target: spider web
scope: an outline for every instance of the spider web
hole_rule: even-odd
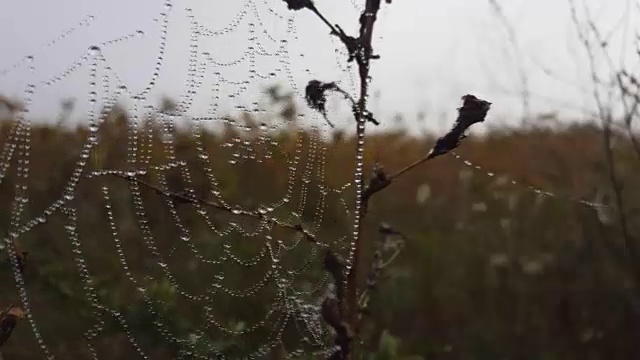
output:
[[[90,312],[77,316],[91,325],[75,335],[84,342],[91,359],[110,358],[98,344],[101,337],[114,331],[123,333],[133,352],[144,358],[153,358],[154,347],[142,339],[139,323],[152,324],[160,343],[171,345],[177,358],[263,358],[282,347],[289,358],[332,353],[332,335],[319,317],[319,303],[333,291],[319,267],[325,247],[347,253],[353,233],[347,223],[340,234],[325,231],[338,216],[349,220],[348,201],[343,198],[350,184],[337,184],[324,176],[331,157],[323,137],[326,124],[315,114],[299,113],[294,125],[251,92],[276,80],[284,80],[296,100],[303,98],[299,86],[317,75],[313,70],[295,67],[311,56],[293,50],[299,38],[295,15],[279,0],[246,0],[238,6],[240,10],[222,26],[205,24],[199,17],[200,8],[180,8],[189,26],[188,50],[181,53],[186,59],[185,91],[170,110],[156,105],[160,82],[174,80],[167,63],[176,2],[166,1],[156,21],[159,41],[148,40],[146,31],[139,30],[95,44],[86,44],[86,52],[55,74],[38,77],[35,59],[45,58],[73,33],[89,29],[97,17],[88,16],[38,48],[36,52],[0,69],[0,78],[8,78],[25,67],[31,75],[22,93],[25,111],[19,112],[3,143],[0,158],[0,186],[13,188],[6,236],[0,246],[11,258],[16,288],[34,337],[46,358],[54,358],[55,334],[40,329],[48,326],[39,320],[37,303],[19,263],[15,244],[62,226],[69,244],[67,256],[76,264],[74,271]],[[38,93],[52,97],[63,83],[81,83],[76,88],[86,87],[85,138],[75,154],[74,168],[62,175],[65,183],[45,209],[30,209],[34,195],[31,159],[49,155],[33,150],[33,116],[28,112]],[[156,58],[147,83],[137,92],[125,79],[128,58],[112,49],[139,40],[155,45]],[[105,131],[117,126],[118,111],[126,113],[120,167],[103,167],[103,150],[113,138]],[[340,41],[329,36],[335,57],[332,80],[341,73],[340,87],[354,91],[356,82]],[[110,260],[120,280],[106,285],[95,280]],[[233,36],[234,47],[245,46],[241,56],[230,59],[218,39]],[[133,310],[111,304],[106,295],[118,287]],[[263,178],[243,179],[229,176],[248,168]],[[454,154],[467,166],[493,177],[492,173]],[[532,192],[549,198],[558,195],[528,186]],[[279,167],[274,158],[285,158],[286,167]],[[593,208],[602,204],[573,199]],[[362,8],[352,0],[349,5],[358,13]],[[232,134],[212,139],[212,132]],[[145,314],[143,320],[132,317],[134,312]],[[267,195],[257,189],[272,186]],[[286,140],[276,139],[286,133]]]
[[[77,315],[92,325],[77,335],[93,359],[109,357],[97,344],[100,337],[114,329],[125,336],[133,352],[144,358],[152,358],[153,347],[141,341],[139,327],[125,307],[112,305],[105,296],[115,285],[98,284],[98,265],[108,260],[117,267],[126,298],[156,330],[161,343],[172,345],[178,358],[261,358],[283,346],[289,357],[333,352],[332,335],[319,318],[319,303],[332,290],[319,267],[325,247],[346,251],[350,226],[345,226],[343,235],[321,236],[327,212],[349,216],[343,194],[350,184],[330,185],[324,175],[329,155],[323,139],[323,123],[315,115],[299,114],[297,120],[305,129],[277,116],[257,99],[244,106],[257,86],[278,79],[286,79],[295,99],[302,99],[289,47],[298,37],[293,14],[279,1],[247,0],[227,24],[213,29],[199,21],[197,9],[182,8],[191,30],[187,62],[186,90],[170,112],[155,105],[156,88],[165,73],[175,2],[167,1],[156,22],[159,30],[155,66],[145,87],[135,92],[123,78],[111,49],[147,36],[142,29],[98,44],[88,44],[85,53],[56,74],[33,80],[23,88],[24,111],[19,112],[4,142],[0,162],[0,184],[15,188],[6,235],[1,246],[11,259],[16,286],[32,332],[46,358],[56,358],[55,335],[41,330],[38,307],[18,261],[16,244],[35,233],[63,227],[70,247],[66,256],[72,259],[90,314]],[[34,122],[28,111],[37,93],[54,94],[58,85],[74,81],[88,85],[84,142],[78,149],[74,168],[64,178],[65,185],[45,209],[29,209],[33,195],[30,159],[43,155],[32,150]],[[104,169],[100,161],[108,136],[105,129],[120,110],[127,116],[121,166]],[[89,16],[42,46],[36,52],[0,70],[0,77],[7,77],[24,67],[36,78],[35,57],[44,57],[69,35],[90,28],[96,17]],[[250,167],[265,177],[284,178],[273,182],[268,197],[251,187],[262,179],[237,179],[237,190],[228,174],[241,167]],[[247,36],[239,41],[247,48],[238,59],[224,59],[225,50],[212,47],[210,40],[245,31]],[[336,61],[337,68],[347,75],[345,88],[354,88],[353,70]],[[211,140],[210,131],[225,131],[235,134],[218,143]],[[176,201],[176,196],[206,198],[209,203]],[[188,152],[196,156],[181,158],[184,136],[190,139]],[[286,145],[273,139],[278,131],[287,133],[289,141]],[[273,157],[287,158],[287,168],[277,168]],[[243,112],[263,121],[258,124],[241,120]],[[316,238],[311,243],[302,232],[290,230],[297,225]],[[340,44],[334,43],[336,60],[344,57]],[[270,29],[273,21],[285,25],[283,32]],[[186,268],[191,270],[189,279],[177,274]],[[175,324],[179,319],[188,319],[179,328]],[[223,106],[235,101],[232,110]],[[16,181],[7,185],[8,175]],[[193,114],[204,107],[204,114]]]

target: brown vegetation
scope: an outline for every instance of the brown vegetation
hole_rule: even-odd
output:
[[[617,228],[607,217],[615,215],[576,202],[581,197],[607,202],[608,190],[601,151],[599,128],[588,125],[572,125],[562,129],[494,130],[484,138],[468,137],[458,154],[485,169],[476,170],[451,156],[443,156],[409,173],[371,200],[362,238],[370,245],[377,240],[378,224],[386,222],[406,235],[407,243],[399,258],[384,271],[371,305],[372,324],[367,325],[368,351],[380,353],[376,347],[391,334],[400,339],[400,352],[435,359],[466,358],[633,359],[640,328],[637,270],[620,259],[621,240]],[[24,272],[32,313],[51,351],[62,358],[90,358],[90,343],[101,357],[128,358],[138,357],[116,316],[92,304],[86,285],[93,286],[99,303],[121,315],[140,347],[154,359],[168,358],[193,348],[171,339],[189,339],[195,328],[203,330],[201,340],[222,346],[230,357],[255,351],[256,346],[265,342],[275,322],[270,320],[249,335],[233,336],[211,324],[209,315],[225,328],[258,323],[275,304],[277,283],[272,279],[253,296],[237,298],[224,292],[206,292],[216,282],[232,291],[246,292],[273,269],[269,255],[260,257],[265,244],[280,240],[291,246],[298,239],[295,231],[274,225],[268,238],[240,233],[220,236],[210,229],[191,203],[174,204],[192,239],[183,242],[167,198],[141,186],[143,202],[157,252],[164,257],[174,285],[146,242],[135,212],[135,187],[119,176],[83,177],[73,200],[17,239],[29,257]],[[249,141],[255,158],[229,164],[238,151],[223,145],[241,136],[259,136],[257,131],[246,133],[229,127],[222,133],[207,133],[202,136],[223,198],[248,210],[280,199],[287,193],[289,160],[296,153],[301,158],[290,201],[274,213],[289,222],[291,213],[301,211],[302,224],[313,231],[319,241],[341,252],[341,239],[353,230],[343,202],[351,203],[350,193],[327,192],[322,213],[318,212],[322,188],[337,189],[352,181],[354,139],[339,132],[328,138],[319,133],[293,131],[271,133],[266,141]],[[32,130],[28,198],[23,223],[42,214],[45,208],[61,198],[89,130],[36,125]],[[365,169],[371,169],[373,158],[392,171],[406,166],[406,159],[419,159],[432,148],[435,138],[417,137],[399,132],[371,134],[365,150]],[[127,169],[128,118],[115,111],[99,129],[99,145],[90,153],[88,174],[98,169]],[[323,278],[322,253],[313,243],[304,242],[281,254],[279,270],[299,269],[293,284],[316,283]],[[186,162],[196,195],[208,199],[212,189],[190,133],[176,131],[175,158]],[[36,359],[42,356],[28,323],[20,323],[2,350],[6,358]],[[162,141],[162,129],[151,117],[140,133],[141,157],[150,156],[150,165],[165,165],[168,153]],[[6,251],[0,259],[0,305],[20,301]],[[16,173],[12,165],[0,188],[0,221],[5,230],[9,225]],[[259,221],[210,208],[206,210],[218,231],[233,223],[248,231],[259,226]],[[165,171],[151,170],[141,178],[157,185],[164,175],[169,191],[181,192],[187,184],[179,169]],[[633,181],[638,166],[631,150],[623,141],[616,151],[627,183]],[[228,251],[245,260],[254,256],[261,260],[249,268],[228,259],[219,265],[198,261],[198,257],[217,259]],[[300,334],[291,323],[283,332],[283,352],[300,346]],[[639,202],[636,189],[624,189],[631,215]],[[77,265],[80,252],[88,267],[91,283],[87,284]],[[113,235],[102,187],[106,187],[117,233]],[[363,266],[367,267],[375,249],[372,244],[363,254]],[[87,331],[103,321],[103,328],[87,342]],[[6,141],[11,122],[4,122],[0,131],[1,141]],[[558,196],[545,196],[528,189],[528,185],[553,192]],[[208,299],[186,299],[179,291],[196,296],[208,295]],[[75,213],[78,222],[69,229],[70,213]],[[638,218],[632,218],[632,234],[637,234]],[[136,289],[146,287],[149,303]],[[326,154],[326,161],[314,161],[313,155]],[[154,133],[150,147],[145,141],[148,132]],[[128,268],[122,267],[121,249]],[[70,242],[75,232],[80,242]]]

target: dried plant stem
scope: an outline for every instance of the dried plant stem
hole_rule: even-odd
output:
[[[636,156],[640,159],[640,143],[636,137],[633,132],[632,125],[632,121],[636,116],[640,118],[639,106],[640,108],[640,97],[638,94],[632,93],[626,88],[622,82],[621,76],[617,74],[617,82],[622,94],[631,97],[633,102],[630,108],[624,97],[622,102],[624,109],[625,114],[624,119],[625,129],[631,142],[635,152]]]
[[[366,123],[365,113],[367,104],[370,63],[372,55],[372,46],[371,46],[373,30],[380,6],[380,0],[367,0],[365,7],[360,19],[360,50],[356,57],[356,61],[359,69],[360,91],[357,109],[355,113],[356,127],[356,171],[355,182],[361,188],[356,193],[359,198],[355,200],[358,207],[355,216],[355,233],[352,266],[347,278],[347,288],[346,301],[348,309],[348,320],[352,328],[357,331],[359,323],[358,272],[361,266],[360,262],[362,250],[362,226],[366,211],[368,199],[365,195],[363,167],[362,161],[363,157]],[[352,349],[349,355],[350,359],[354,357]]]
[[[331,33],[337,35],[339,35],[340,34],[337,28],[332,24],[319,12],[315,6],[313,6],[309,9],[314,13],[331,29]]]
[[[283,228],[298,232],[307,240],[316,244],[321,245],[317,240],[316,236],[306,229],[300,224],[290,224],[269,216],[258,211],[252,211],[233,209],[225,205],[218,203],[192,195],[188,195],[184,193],[178,193],[167,190],[151,183],[133,176],[122,174],[110,174],[133,182],[134,182],[159,194],[173,199],[180,202],[203,205],[214,209],[240,216],[247,217],[269,222]]]
[[[410,164],[393,174],[388,177],[390,183],[405,173],[430,160],[434,158],[433,157],[429,155],[426,156],[417,160]]]
[[[369,94],[370,60],[380,58],[373,54],[372,43],[373,31],[382,0],[366,0],[365,7],[360,17],[360,29],[358,38],[347,35],[338,25],[332,25],[317,9],[311,0],[285,0],[291,9],[298,10],[306,8],[316,14],[331,31],[332,35],[338,36],[347,49],[349,57],[348,61],[356,61],[358,67],[360,88],[357,100],[334,83],[325,83],[315,80],[310,81],[305,92],[308,103],[317,110],[324,112],[324,92],[329,91],[337,91],[344,95],[351,103],[356,124],[356,167],[354,183],[358,186],[356,190],[353,246],[350,250],[350,262],[346,263],[330,250],[327,251],[324,261],[325,270],[331,274],[337,287],[337,299],[327,298],[323,303],[321,314],[326,322],[336,331],[335,342],[341,348],[330,356],[331,360],[349,360],[357,358],[357,346],[362,319],[362,308],[361,303],[367,296],[366,290],[359,295],[359,285],[363,247],[362,229],[371,196],[387,187],[397,178],[429,160],[449,152],[456,148],[465,136],[465,131],[475,123],[483,121],[491,104],[472,95],[463,95],[464,105],[458,109],[459,115],[454,127],[445,135],[439,139],[431,151],[421,158],[388,177],[380,167],[374,168],[374,175],[366,185],[363,164],[366,122],[378,123],[367,109],[367,99]],[[131,175],[119,174],[112,174],[128,181],[134,182],[163,196],[171,198],[178,202],[202,205],[221,211],[272,223],[280,227],[298,232],[311,242],[325,247],[317,238],[300,224],[285,223],[262,212],[235,209],[223,204],[204,199],[187,192],[173,192]],[[388,265],[398,254],[398,250],[387,262],[376,265],[382,268]]]
[[[587,54],[591,79],[593,83],[593,96],[597,106],[598,112],[603,129],[602,133],[604,158],[607,168],[607,172],[612,189],[616,206],[618,210],[617,215],[618,224],[623,238],[625,249],[628,253],[630,262],[635,264],[637,260],[638,255],[635,238],[630,234],[629,230],[625,204],[617,169],[612,146],[612,130],[613,116],[610,108],[605,107],[598,86],[600,83],[600,78],[597,73],[596,59],[593,45],[585,32],[581,30],[576,7],[574,0],[569,0],[572,22],[577,31],[577,35]],[[597,29],[589,16],[589,12],[585,4],[585,10],[589,18],[587,22],[588,28],[593,32],[597,39],[602,40]]]

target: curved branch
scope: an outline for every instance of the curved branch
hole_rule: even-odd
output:
[[[135,182],[163,196],[169,197],[179,202],[186,203],[199,204],[225,212],[240,216],[248,217],[269,222],[274,224],[280,227],[295,231],[303,235],[305,239],[315,244],[324,245],[317,241],[316,236],[302,226],[302,224],[290,224],[257,211],[252,211],[233,209],[225,205],[201,198],[192,194],[184,193],[178,193],[163,189],[158,186],[133,176],[124,174],[112,173],[111,175],[130,181]]]

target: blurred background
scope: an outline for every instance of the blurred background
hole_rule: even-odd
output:
[[[285,2],[273,0],[109,3],[68,0],[49,4],[31,0],[0,5],[0,28],[5,37],[0,64],[0,229],[0,310],[19,305],[26,313],[0,351],[4,359],[69,358],[73,359],[322,358],[332,345],[332,333],[319,317],[319,304],[332,290],[321,261],[327,247],[346,257],[353,234],[355,127],[348,103],[338,96],[329,96],[327,109],[333,127],[304,103],[304,88],[309,80],[333,81],[355,95],[358,69],[347,61],[344,46],[309,12],[287,10]],[[363,285],[377,250],[387,260],[371,294],[363,347],[367,359],[637,359],[635,341],[640,337],[639,193],[640,144],[636,138],[640,99],[638,5],[631,1],[463,1],[399,0],[381,7],[373,48],[382,58],[373,62],[370,106],[381,126],[368,125],[363,162],[367,177],[377,162],[391,173],[422,157],[453,124],[462,94],[472,93],[493,103],[486,122],[474,126],[458,151],[421,165],[372,198],[364,227]],[[326,0],[315,3],[325,16],[355,34],[361,2]],[[283,224],[300,224],[317,237],[317,245]],[[178,196],[196,196],[211,203],[203,206],[178,200]],[[392,238],[379,233],[383,223],[402,234]]]

